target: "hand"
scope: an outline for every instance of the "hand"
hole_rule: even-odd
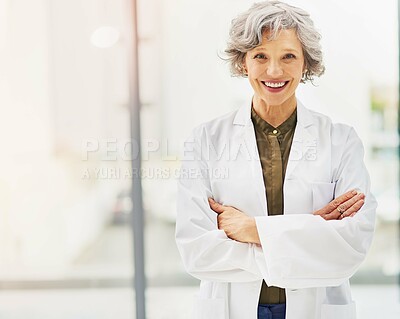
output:
[[[327,205],[321,209],[314,212],[313,215],[318,215],[327,220],[335,220],[339,219],[340,220],[346,217],[353,217],[359,210],[363,206],[364,202],[365,195],[362,193],[358,193],[355,189],[340,196],[332,201]]]
[[[260,241],[255,221],[255,219],[246,215],[246,214],[231,206],[227,206],[220,204],[216,202],[211,198],[208,199],[211,209],[218,214],[217,220],[218,222],[218,229],[224,230],[226,234],[229,238],[240,242],[249,243],[253,243],[260,244]]]

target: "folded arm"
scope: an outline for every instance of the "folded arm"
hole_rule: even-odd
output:
[[[212,195],[209,181],[207,177],[199,177],[207,168],[206,161],[201,158],[201,142],[192,138],[185,143],[187,158],[182,161],[181,176],[178,183],[178,193],[176,235],[176,242],[185,267],[188,273],[201,280],[239,282],[261,280],[263,276],[255,260],[255,244],[237,242],[228,238],[223,230],[217,228],[217,214],[210,208],[207,198]]]
[[[354,130],[350,129],[344,146],[339,146],[341,140],[335,141],[335,136],[332,137],[333,145],[334,163],[333,180],[336,184],[335,191],[336,197],[350,189],[357,189],[365,194],[362,207],[353,217],[336,220],[325,220],[319,216],[308,214],[298,214],[279,216],[256,217],[257,228],[260,236],[268,271],[265,275],[268,283],[282,287],[302,288],[339,285],[353,275],[365,258],[371,244],[374,230],[375,215],[377,203],[374,197],[370,192],[370,183],[369,176],[363,161],[364,152],[362,144]]]

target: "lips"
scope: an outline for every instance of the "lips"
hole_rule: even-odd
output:
[[[290,82],[288,81],[261,81],[261,82],[268,91],[273,92],[279,92],[283,90],[287,85]]]

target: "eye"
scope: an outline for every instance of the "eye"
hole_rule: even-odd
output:
[[[266,59],[266,56],[264,55],[265,54],[259,53],[255,55],[254,58],[255,59]]]
[[[295,59],[296,57],[294,54],[290,53],[289,53],[285,55],[284,58],[285,59]]]

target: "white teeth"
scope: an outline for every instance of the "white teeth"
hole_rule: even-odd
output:
[[[265,86],[266,85],[268,87],[277,88],[282,87],[284,86],[286,82],[280,82],[276,83],[268,82],[263,82]]]

